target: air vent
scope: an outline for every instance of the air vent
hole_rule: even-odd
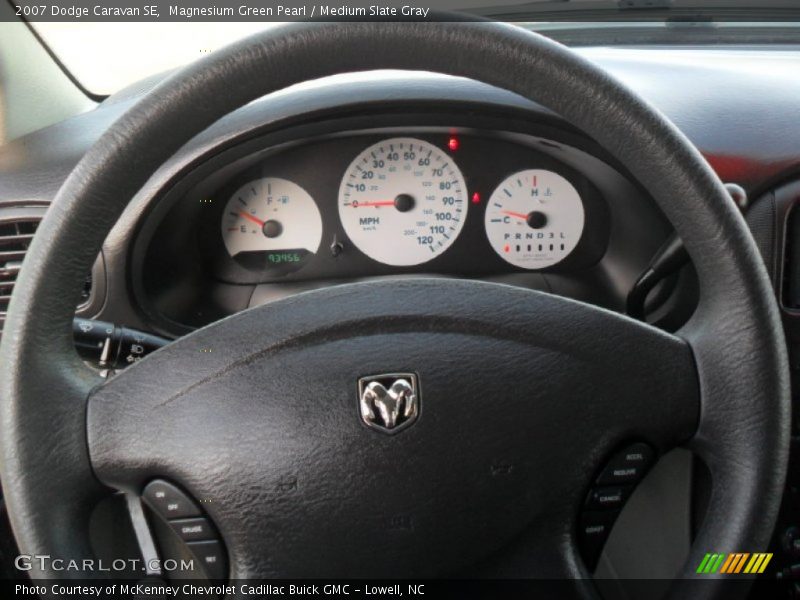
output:
[[[7,211],[0,212],[0,333],[1,333],[11,296],[21,264],[43,215],[43,211],[38,210],[12,209]]]

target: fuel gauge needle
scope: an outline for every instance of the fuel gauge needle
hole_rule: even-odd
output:
[[[245,212],[240,212],[239,215],[244,218],[249,220],[254,223],[257,224],[262,227],[264,226],[265,222],[250,214]]]

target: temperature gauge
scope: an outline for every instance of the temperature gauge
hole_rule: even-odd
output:
[[[485,217],[485,227],[488,239],[494,250],[508,263],[526,269],[540,269],[556,264],[562,260],[575,248],[582,234],[584,225],[584,208],[579,194],[572,184],[559,174],[546,170],[529,169],[515,173],[504,180],[493,193],[488,202]]]
[[[234,192],[224,209],[221,226],[222,239],[230,256],[247,268],[262,270],[267,269],[281,274],[299,269],[318,251],[322,237],[322,219],[318,208],[312,197],[300,186],[288,180],[274,177],[268,177],[249,182]]]

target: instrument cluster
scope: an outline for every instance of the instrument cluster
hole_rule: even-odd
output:
[[[151,201],[138,226],[132,253],[132,289],[151,326],[170,334],[184,332],[253,305],[320,286],[385,276],[419,275],[474,278],[542,288],[542,272],[576,274],[600,263],[610,241],[610,206],[594,182],[606,191],[604,180],[591,172],[589,155],[559,141],[491,130],[431,126],[423,128],[394,127],[378,130],[334,131],[300,139],[290,129],[285,140],[255,138],[220,149],[180,174]]]
[[[230,177],[220,185],[208,181],[188,194],[221,211],[204,211],[205,252],[215,276],[232,283],[272,282],[289,279],[332,278],[421,271],[479,275],[492,272],[529,271],[590,264],[601,257],[606,226],[602,198],[590,182],[579,172],[531,146],[481,134],[419,133],[412,135],[378,137],[367,135],[328,139],[294,146],[264,157]]]

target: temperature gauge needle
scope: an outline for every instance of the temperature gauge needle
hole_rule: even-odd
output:
[[[240,212],[239,215],[244,218],[249,220],[254,223],[257,224],[262,227],[264,226],[265,222],[250,214],[245,212]]]
[[[500,211],[504,214],[521,219],[526,220],[527,220],[528,216],[524,214],[516,212],[511,211],[507,211],[503,210],[505,211]]]

